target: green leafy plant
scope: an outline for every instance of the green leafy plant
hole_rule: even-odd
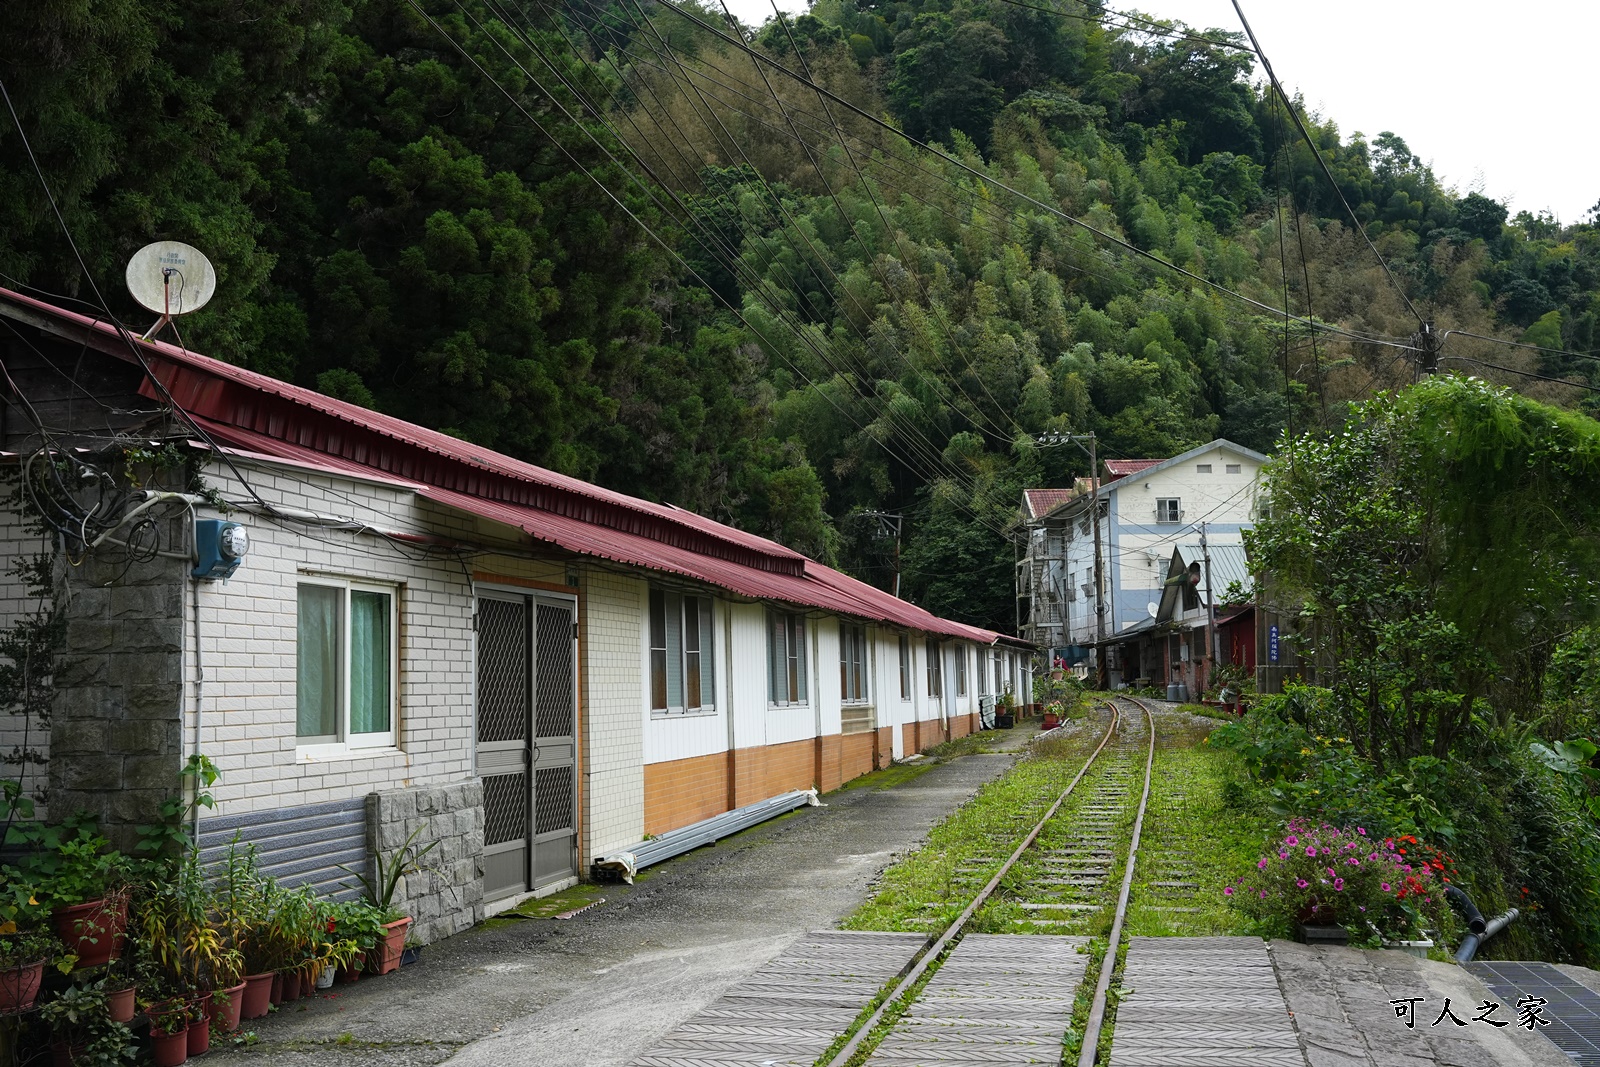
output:
[[[379,851],[373,855],[373,870],[370,876],[346,867],[340,868],[354,876],[367,901],[376,906],[386,923],[404,917],[393,908],[395,894],[401,878],[423,871],[422,860],[439,845],[437,839],[419,848],[415,841],[429,824],[421,823],[410,832],[401,845],[385,855]]]
[[[187,819],[197,807],[214,808],[215,801],[209,789],[221,775],[211,758],[201,753],[191,755],[180,773],[180,790],[162,802],[159,822],[136,826],[139,837],[134,850],[156,863],[170,861],[186,852],[191,844],[185,826]]]
[[[120,1067],[135,1060],[137,1048],[132,1031],[125,1025],[110,1018],[105,994],[97,987],[72,985],[41,1005],[38,1010],[41,1020],[49,1026],[58,1039],[73,1048],[72,1061],[75,1067]]]

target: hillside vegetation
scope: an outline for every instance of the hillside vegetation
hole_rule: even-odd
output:
[[[45,1],[0,11],[0,73],[90,271],[115,301],[126,256],[156,237],[191,241],[218,264],[218,298],[182,325],[189,346],[641,496],[666,500],[779,539],[886,586],[891,556],[860,508],[906,514],[905,592],[937,612],[1008,629],[1011,550],[1001,532],[1024,484],[1060,483],[1087,468],[1078,451],[1030,444],[1044,431],[1097,432],[1104,456],[1165,456],[1217,436],[1269,450],[1282,431],[1342,424],[1346,402],[1413,379],[1403,343],[1425,316],[1454,329],[1584,353],[1595,347],[1600,233],[1444,187],[1398,134],[1342,132],[1332,116],[1302,115],[1356,222],[1348,216],[1281,102],[1256,84],[1238,35],[1114,18],[1076,0],[1043,0],[1049,11],[990,0],[819,1],[808,16],[730,36],[720,9],[629,0],[552,5],[481,0],[153,0]],[[13,127],[0,121],[0,283],[91,299]],[[1545,400],[1576,407],[1593,393],[1481,365],[1597,383],[1596,361],[1456,336],[1446,341],[1444,369],[1480,374]],[[748,55],[743,41],[826,93]]]

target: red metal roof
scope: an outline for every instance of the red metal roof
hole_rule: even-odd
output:
[[[1138,473],[1165,461],[1158,459],[1123,459],[1121,460],[1107,460],[1103,462],[1111,477],[1106,480],[1109,482]]]
[[[1074,489],[1026,489],[1024,493],[1030,518],[1039,518],[1070,500],[1077,494]]]
[[[698,580],[755,599],[772,600],[989,644],[1002,635],[942,618],[822,565],[782,545],[673,506],[648,502],[529,464],[485,448],[168,344],[133,340],[173,398],[221,446],[246,457],[264,457],[316,470],[390,482],[440,504],[524,530],[531,537],[571,552]],[[103,351],[132,360],[114,326],[0,288],[0,297],[99,337]],[[157,392],[147,379],[140,390],[154,398]]]

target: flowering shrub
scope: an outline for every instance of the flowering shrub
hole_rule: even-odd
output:
[[[1283,836],[1257,861],[1254,871],[1223,889],[1230,902],[1251,917],[1282,934],[1295,922],[1346,926],[1358,940],[1369,940],[1375,930],[1386,938],[1398,940],[1418,938],[1424,928],[1443,931],[1452,916],[1442,894],[1450,870],[1448,857],[1410,837],[1377,839],[1363,827],[1341,827],[1292,818]]]

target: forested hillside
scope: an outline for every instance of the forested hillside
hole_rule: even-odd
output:
[[[1339,188],[1335,193],[1281,101],[1256,83],[1239,35],[1119,17],[1077,0],[819,1],[808,16],[733,33],[720,8],[636,0],[512,3],[493,0],[104,0],[91,6],[44,0],[0,10],[0,76],[90,270],[115,303],[126,256],[156,237],[193,242],[218,264],[218,298],[182,324],[188,345],[628,492],[672,502],[774,537],[886,586],[890,554],[862,508],[905,514],[905,594],[946,615],[1009,629],[1011,548],[1003,534],[1022,485],[1060,483],[1088,467],[1078,450],[1030,443],[1046,431],[1097,432],[1103,456],[1166,456],[1218,435],[1268,450],[1282,430],[1341,423],[1347,402],[1414,377],[1408,344],[1419,323],[1535,345],[1522,349],[1452,333],[1441,369],[1479,374],[1549,401],[1587,406],[1600,363],[1580,355],[1595,347],[1600,228],[1509,211],[1475,192],[1445,189],[1398,134],[1341,131],[1334,116],[1302,116]],[[0,125],[0,283],[88,300],[91,295],[8,116]]]

